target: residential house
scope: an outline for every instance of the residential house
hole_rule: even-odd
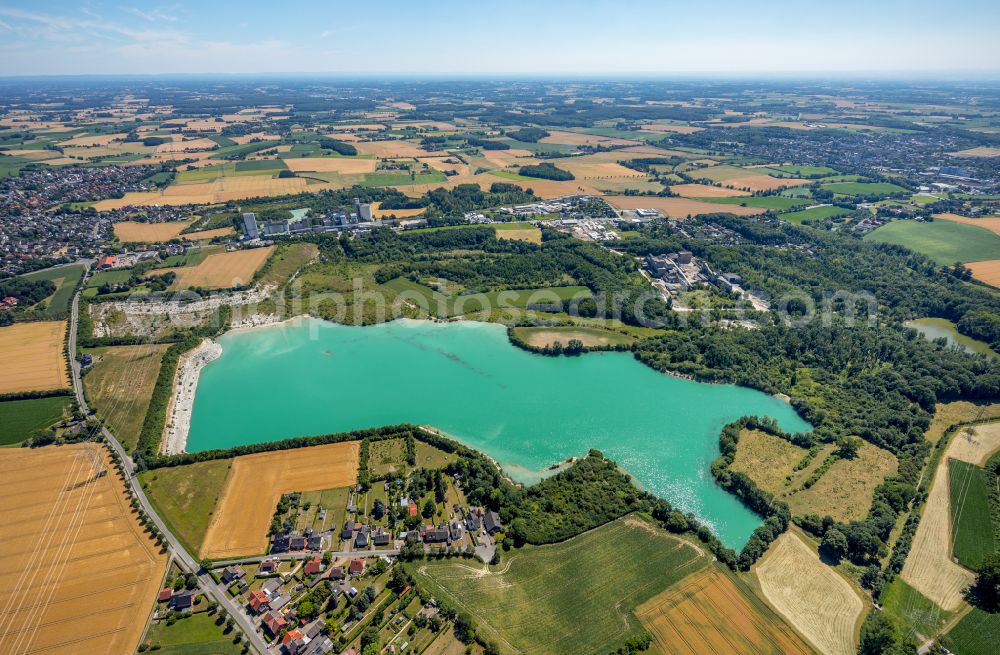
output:
[[[270,598],[266,592],[260,589],[251,591],[248,605],[253,612],[260,613],[267,610],[269,607]]]
[[[488,511],[484,518],[484,526],[488,534],[494,534],[502,530],[502,524],[498,513],[494,511]]]
[[[303,568],[304,575],[318,575],[323,569],[321,557],[314,557],[314,558],[306,562]]]
[[[308,538],[308,549],[316,551],[322,550],[323,540],[322,535],[318,533],[312,533]]]
[[[349,573],[352,575],[358,575],[363,573],[365,569],[365,559],[361,558],[355,558],[351,560],[349,567]]]
[[[346,576],[343,566],[336,566],[331,568],[329,575],[330,578],[334,580],[343,580]]]
[[[368,525],[364,525],[359,528],[356,535],[354,544],[355,548],[367,548],[369,544],[370,527]]]
[[[306,549],[307,541],[305,536],[294,532],[289,538],[289,551],[301,551]]]
[[[449,532],[446,527],[441,527],[437,528],[429,527],[424,532],[424,541],[427,543],[443,543],[448,541]]]
[[[158,602],[167,602],[171,600],[173,593],[173,588],[167,587],[160,591],[157,598]]]
[[[342,540],[348,541],[352,539],[355,526],[355,522],[348,520],[344,524],[343,529],[340,536]]]
[[[244,579],[245,574],[244,570],[238,566],[227,566],[220,576],[221,581],[227,586],[238,580]]]
[[[287,533],[281,532],[272,536],[271,551],[273,553],[279,553],[288,552],[290,546],[289,544],[290,538]]]
[[[463,536],[463,530],[462,523],[456,519],[453,519],[450,523],[450,536],[450,541],[460,541]]]
[[[287,625],[287,620],[278,613],[268,611],[262,618],[262,624],[273,637],[276,637]]]
[[[256,577],[268,577],[277,573],[280,561],[276,558],[264,560],[261,562],[256,573]]]
[[[479,515],[472,510],[470,510],[466,516],[465,522],[467,531],[475,533],[480,530],[482,523]]]
[[[173,595],[170,601],[170,606],[176,611],[188,611],[192,609],[194,604],[195,592],[191,590],[185,590]]]
[[[386,546],[389,544],[390,540],[389,536],[381,526],[379,526],[372,532],[371,537],[372,545],[377,547],[382,546]]]

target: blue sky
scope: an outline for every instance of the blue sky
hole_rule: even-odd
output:
[[[41,0],[0,0],[0,75],[314,72],[319,73],[511,73],[612,74],[851,72],[1000,72],[1000,3],[996,0],[839,0],[819,6],[812,1],[714,0],[707,2],[664,0],[508,0],[501,2],[422,0],[371,0],[364,2],[185,0],[167,3]]]

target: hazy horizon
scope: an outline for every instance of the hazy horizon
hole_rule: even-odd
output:
[[[377,8],[306,1],[285,8],[233,2],[194,3],[186,0],[154,6],[97,0],[86,2],[8,0],[0,11],[0,76],[161,75],[279,75],[484,77],[605,77],[611,75],[641,77],[779,77],[806,76],[994,79],[1000,76],[1000,41],[994,37],[1000,22],[1000,4],[978,0],[957,0],[942,12],[940,4],[923,0],[875,3],[845,0],[834,6],[805,6],[783,0],[753,4],[719,0],[710,11],[690,5],[642,0],[627,2],[553,0],[543,3],[514,0],[498,7],[430,0],[419,5],[399,0],[383,0]]]

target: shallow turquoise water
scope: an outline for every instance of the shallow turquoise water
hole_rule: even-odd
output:
[[[576,357],[544,357],[511,346],[502,325],[470,322],[438,323],[404,320],[361,329],[308,319],[300,324],[233,332],[220,337],[224,355],[202,370],[187,448],[190,452],[297,436],[336,432],[401,423],[429,424],[496,459],[513,478],[530,483],[548,466],[596,447],[629,471],[644,488],[701,517],[712,526],[725,544],[739,549],[761,520],[715,484],[708,466],[717,455],[720,428],[743,415],[766,415],[776,418],[787,431],[811,429],[788,404],[760,392],[730,385],[705,384],[666,376],[639,363],[628,353],[594,353]]]

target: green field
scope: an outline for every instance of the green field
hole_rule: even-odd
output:
[[[71,396],[55,396],[43,398],[0,402],[0,446],[4,446],[19,443],[37,430],[44,429],[60,421],[72,402]]]
[[[824,166],[789,164],[790,165],[770,166],[765,170],[768,172],[776,172],[778,177],[785,176],[791,177],[814,176],[826,176],[839,174],[839,172],[832,168]]]
[[[144,641],[149,642],[153,652],[169,655],[236,655],[242,652],[242,645],[233,644],[234,631],[224,635],[224,626],[215,625],[216,617],[203,612],[199,612],[178,620],[171,627],[164,622],[157,622],[151,626]]]
[[[576,286],[551,287],[542,289],[510,290],[473,294],[449,295],[435,291],[429,287],[406,278],[397,278],[381,285],[397,293],[407,293],[408,299],[427,308],[434,316],[456,316],[504,308],[526,309],[529,302],[544,303],[555,301],[566,301],[576,298],[590,297],[592,294],[587,287]]]
[[[838,182],[834,183],[823,184],[821,188],[836,194],[854,196],[859,195],[863,196],[882,195],[886,196],[898,194],[911,194],[909,190],[891,183]]]
[[[57,318],[65,316],[69,310],[73,295],[77,285],[82,277],[85,269],[82,265],[67,265],[26,274],[21,277],[31,280],[51,280],[56,286],[56,291],[50,296],[36,305],[35,309],[41,310],[46,317]]]
[[[435,597],[471,615],[479,630],[488,638],[497,642],[504,653],[603,654],[618,648],[629,637],[639,632],[640,626],[633,613],[634,608],[708,563],[708,558],[698,553],[691,545],[635,517],[626,517],[556,545],[527,547],[504,554],[500,565],[491,567],[458,559],[408,563],[407,568],[417,579],[419,585]]]
[[[928,638],[935,637],[950,617],[950,613],[940,608],[897,576],[884,592],[881,599],[884,611],[897,625],[900,630],[907,634],[917,633],[922,636]]]
[[[118,270],[99,271],[88,278],[86,288],[97,288],[105,284],[122,284],[126,282],[130,279],[132,273],[131,269],[116,269]]]
[[[994,551],[994,533],[992,523],[986,472],[973,464],[957,460],[949,460],[950,493],[953,535],[953,555],[963,565],[973,570],[977,570],[986,556]]]
[[[994,655],[997,651],[997,644],[1000,639],[1000,613],[989,613],[974,607],[970,612],[963,617],[951,630],[941,642],[953,652],[962,655]]]
[[[224,459],[207,461],[183,466],[145,471],[139,474],[139,479],[156,510],[164,520],[171,532],[181,540],[190,552],[197,552],[204,538],[217,501],[222,493],[232,460]]]
[[[209,158],[212,159],[223,159],[235,156],[237,157],[246,155],[261,150],[273,148],[280,144],[280,141],[275,141],[265,141],[222,147],[214,152]]]
[[[942,265],[948,265],[958,262],[972,262],[996,259],[1000,258],[1000,236],[985,229],[970,225],[936,220],[932,222],[900,221],[893,221],[865,235],[865,240],[903,246],[927,256]]]
[[[281,159],[274,159],[272,160],[256,160],[240,161],[236,162],[235,167],[236,172],[256,172],[260,173],[287,170],[287,166]]]
[[[808,205],[811,201],[798,198],[794,198],[779,196],[765,196],[755,197],[752,196],[748,197],[698,198],[698,200],[719,204],[733,205],[763,208],[777,210],[788,210]]]
[[[836,206],[823,206],[821,207],[815,207],[803,210],[781,214],[780,218],[791,223],[800,224],[807,220],[814,221],[843,216],[850,214],[852,210]]]

